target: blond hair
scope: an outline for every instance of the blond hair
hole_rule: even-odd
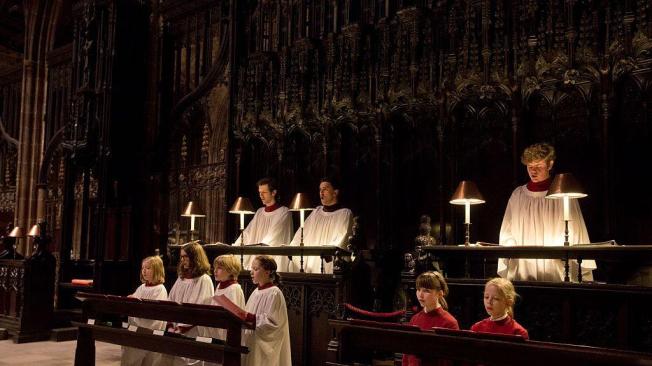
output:
[[[142,259],[141,265],[148,262],[152,271],[152,280],[151,285],[157,285],[165,283],[165,272],[163,263],[162,259],[158,256],[150,256]],[[142,283],[146,283],[146,281],[142,274],[142,270],[141,269],[140,279]]]
[[[177,271],[179,277],[188,278],[196,278],[208,273],[210,270],[210,265],[205,252],[202,246],[194,241],[183,246],[181,250],[185,251],[188,258],[190,266],[186,271],[182,266],[182,262],[180,259]]]
[[[556,159],[556,155],[555,150],[553,146],[547,143],[537,143],[527,147],[523,152],[521,159],[522,164],[526,165],[535,161],[543,160],[547,163]]]
[[[433,290],[441,291],[442,293],[438,300],[441,306],[446,310],[448,309],[448,305],[445,299],[449,292],[448,286],[443,276],[440,272],[434,271],[429,271],[420,274],[416,280],[416,289],[423,288]]]
[[[242,269],[241,262],[233,255],[230,254],[226,255],[222,255],[215,258],[213,264],[213,266],[216,270],[218,267],[224,269],[228,273],[229,273],[233,280],[237,280],[238,276]]]
[[[518,295],[512,282],[507,279],[499,277],[490,279],[486,284],[485,288],[490,285],[495,286],[498,290],[501,296],[505,297],[506,304],[506,308],[507,314],[513,318],[514,316],[514,312],[513,308]]]

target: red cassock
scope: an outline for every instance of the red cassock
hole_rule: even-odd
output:
[[[519,335],[526,339],[529,338],[527,330],[512,318],[508,315],[506,318],[498,321],[494,321],[489,318],[487,318],[474,324],[470,329],[475,332],[480,332],[498,334]]]
[[[453,316],[441,307],[438,308],[427,313],[425,311],[421,311],[413,316],[408,324],[417,326],[423,330],[428,330],[434,327],[460,330],[457,320]],[[433,363],[429,362],[424,362],[422,363],[420,359],[412,355],[404,355],[402,363],[405,366],[419,366],[434,365],[441,366],[450,365],[450,361],[440,360]]]

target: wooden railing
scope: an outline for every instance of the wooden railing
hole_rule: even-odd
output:
[[[378,323],[374,326],[371,321],[363,325],[345,321],[330,321],[331,325],[338,337],[332,341],[330,349],[333,353],[333,358],[327,365],[349,365],[357,362],[368,363],[374,351],[395,352],[415,355],[424,360],[452,360],[464,364],[502,365],[507,366],[514,365],[547,366],[553,363],[559,365],[608,365],[631,366],[652,365],[652,354],[593,347],[580,346],[547,342],[529,341],[521,339],[461,331],[446,330],[443,334],[438,334],[437,330],[431,331],[408,330],[389,326],[385,323]]]
[[[555,259],[560,259],[567,262],[572,259],[576,260],[581,267],[582,260],[589,259],[600,260],[606,262],[613,262],[628,263],[628,265],[642,265],[652,263],[652,245],[638,245],[632,246],[616,245],[614,243],[595,245],[591,244],[568,246],[460,246],[445,245],[416,247],[417,256],[423,261],[433,260],[445,265],[449,261],[453,259],[462,259],[465,263],[465,277],[469,278],[469,264],[472,258],[479,258],[485,261],[501,258]],[[578,282],[582,282],[581,270],[578,270]],[[569,269],[567,265],[564,274],[568,278]]]
[[[255,324],[246,322],[223,308],[216,306],[192,304],[179,304],[167,301],[144,300],[107,295],[84,293],[78,293],[77,297],[83,301],[82,309],[85,323],[74,323],[79,328],[75,362],[76,366],[95,365],[95,340],[157,352],[175,356],[189,357],[195,359],[221,363],[226,366],[240,365],[241,354],[249,352],[246,347],[241,346],[241,329],[255,329]],[[174,334],[167,335],[148,330],[122,328],[122,320],[128,316],[226,329],[226,340],[222,343],[207,343]]]

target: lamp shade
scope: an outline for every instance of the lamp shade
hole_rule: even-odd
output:
[[[560,199],[564,197],[575,198],[583,198],[587,196],[583,189],[579,183],[574,177],[571,173],[560,173],[555,176],[548,190],[548,195],[547,193],[546,198],[553,199]]]
[[[189,201],[184,211],[181,216],[190,217],[204,217],[206,216],[202,209],[195,203],[193,201]]]
[[[477,204],[486,203],[482,195],[478,189],[475,183],[471,181],[463,180],[459,184],[456,190],[450,199],[450,203],[456,205],[465,205],[466,203],[473,204]]]
[[[33,225],[27,235],[27,236],[32,237],[39,237],[41,236],[41,232],[40,225],[38,224],[34,224],[36,225]]]
[[[8,237],[20,238],[25,236],[23,228],[19,227],[20,226],[15,226],[9,234]]]
[[[255,213],[252,205],[248,198],[239,196],[241,197],[238,197],[233,205],[229,211],[229,213],[238,214],[251,214]]]
[[[311,210],[314,208],[311,203],[306,194],[304,193],[297,193],[293,198],[290,205],[289,209],[292,211]]]

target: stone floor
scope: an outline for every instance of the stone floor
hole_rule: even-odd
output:
[[[58,342],[48,341],[16,344],[9,340],[4,340],[0,342],[0,366],[8,365],[23,366],[68,366],[74,364],[74,357],[76,345],[76,341]],[[96,366],[112,366],[120,364],[120,346],[100,342],[96,342]]]

